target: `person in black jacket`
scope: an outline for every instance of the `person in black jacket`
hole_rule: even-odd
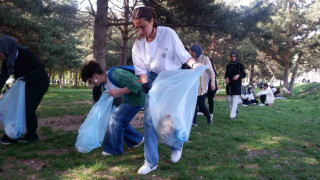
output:
[[[12,73],[15,79],[19,79],[25,81],[26,113],[26,124],[27,134],[17,140],[19,142],[29,142],[34,141],[39,139],[39,138],[36,132],[37,126],[37,118],[35,112],[49,86],[49,78],[44,66],[42,64],[32,52],[26,47],[20,46],[14,38],[8,36],[4,36],[0,38],[0,58],[2,62],[1,72],[0,77],[0,90],[2,89],[6,81]],[[11,140],[5,133],[0,141],[0,143],[5,145],[10,144],[16,142],[16,140]]]
[[[241,100],[242,103],[241,97],[242,79],[243,78],[247,77],[246,76],[244,65],[239,62],[238,57],[238,53],[233,51],[230,55],[231,62],[227,65],[225,75],[226,90],[227,94],[228,103],[230,111],[230,118],[232,121],[236,117],[237,111],[237,106]]]
[[[217,73],[213,64],[212,63],[212,67],[215,74],[215,89],[213,90],[209,87],[211,87],[211,80],[209,80],[208,91],[207,95],[208,99],[208,103],[209,107],[210,117],[214,116],[213,115],[214,105],[214,98],[216,93],[218,89],[218,86],[216,78],[217,77]]]

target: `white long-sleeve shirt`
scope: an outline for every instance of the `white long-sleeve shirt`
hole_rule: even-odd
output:
[[[132,57],[136,75],[145,74],[148,72],[153,72],[158,74],[163,71],[170,70],[175,70],[180,68],[182,64],[186,63],[191,57],[191,56],[185,49],[181,41],[176,33],[173,29],[167,27],[159,26],[158,25],[155,39],[151,42],[147,42],[145,37],[140,39],[135,42],[132,51]]]
[[[253,93],[248,94],[248,92],[246,95],[242,94],[241,97],[242,99],[246,99],[250,98],[252,100],[256,99],[255,98]]]
[[[265,89],[267,90],[263,90],[258,93],[257,96],[266,95],[266,99],[265,104],[273,104],[274,102],[274,95],[270,88]]]

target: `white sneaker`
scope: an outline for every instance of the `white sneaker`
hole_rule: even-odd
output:
[[[140,168],[137,173],[143,175],[145,175],[151,172],[152,171],[156,170],[157,166],[155,166],[151,168],[149,165],[145,164],[141,167]]]
[[[213,114],[210,114],[210,120],[207,122],[210,126],[213,122]]]
[[[179,161],[182,155],[182,151],[183,147],[180,148],[182,149],[177,150],[173,150],[171,156],[171,162],[176,163]]]
[[[106,157],[104,156],[108,156],[113,155],[104,151],[102,151],[102,154],[101,152],[102,156]]]
[[[133,146],[132,148],[135,148],[139,146],[144,143],[144,136],[143,138],[139,144]]]
[[[262,104],[262,103],[257,106],[265,106],[265,104]]]
[[[201,112],[197,112],[197,115],[205,115]]]
[[[244,104],[241,105],[245,107],[245,106],[249,106],[248,105]]]

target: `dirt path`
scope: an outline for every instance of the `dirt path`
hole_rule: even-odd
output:
[[[55,117],[51,117],[38,119],[38,129],[43,126],[45,126],[49,127],[54,131],[61,129],[66,131],[70,130],[73,131],[77,131],[80,127],[84,120],[86,116],[87,115],[82,115],[78,116],[66,115],[68,116]],[[143,114],[138,113],[133,119],[130,124],[135,128],[139,128],[143,127]],[[4,129],[3,125],[1,123],[0,125],[0,129]]]

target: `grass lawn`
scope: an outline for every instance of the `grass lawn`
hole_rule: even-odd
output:
[[[30,144],[16,144],[8,146],[0,145],[0,179],[320,179],[320,88],[314,89],[320,85],[313,83],[297,86],[292,97],[285,100],[276,100],[274,106],[268,107],[249,106],[245,107],[240,106],[236,121],[229,120],[229,112],[226,100],[219,98],[215,99],[214,122],[212,126],[207,125],[204,116],[198,116],[198,127],[192,128],[189,142],[185,144],[181,160],[176,164],[170,163],[170,150],[163,145],[159,145],[160,158],[158,169],[146,176],[140,176],[136,173],[139,167],[143,165],[143,146],[130,150],[126,148],[124,155],[113,156],[105,158],[101,156],[101,147],[87,154],[82,154],[73,149],[78,132],[60,130],[54,131],[48,126],[41,127],[37,130],[41,133],[41,140]],[[69,115],[84,115],[89,112],[92,105],[88,103],[78,103],[92,100],[91,90],[85,89],[50,89],[46,95],[37,111],[39,118]],[[222,90],[217,96],[226,96]]]

